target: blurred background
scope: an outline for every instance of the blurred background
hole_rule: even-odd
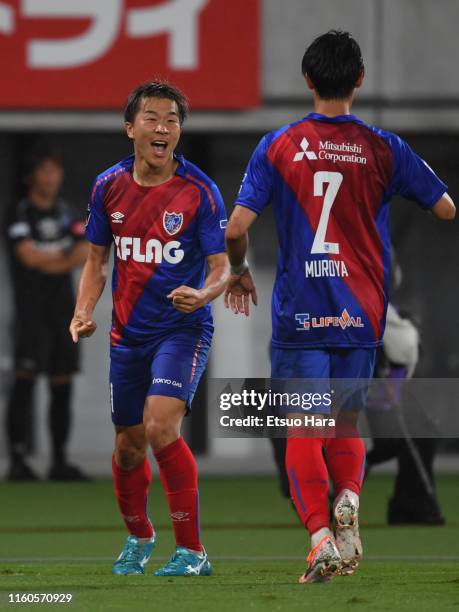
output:
[[[459,4],[456,0],[293,0],[93,0],[92,4],[71,1],[5,0],[0,2],[0,66],[3,79],[0,94],[0,210],[2,226],[0,268],[1,295],[0,306],[0,407],[3,412],[14,369],[12,330],[14,314],[8,258],[7,220],[24,194],[24,165],[28,152],[43,144],[61,153],[66,172],[61,195],[83,218],[91,185],[96,175],[132,152],[123,130],[122,109],[128,91],[139,82],[162,75],[184,89],[193,108],[178,150],[205,170],[219,185],[230,213],[250,153],[264,133],[302,117],[313,109],[300,69],[301,57],[313,38],[331,28],[350,30],[362,47],[367,75],[353,111],[366,121],[399,133],[431,165],[448,186],[453,199],[459,200],[459,89],[457,29]],[[439,224],[408,201],[393,202],[392,216],[393,240],[403,277],[392,299],[416,318],[421,332],[422,353],[415,375],[425,377],[458,377],[459,367],[459,327],[454,320],[459,298],[457,224]],[[270,301],[277,249],[272,213],[268,209],[253,227],[250,256],[259,290],[259,305],[248,320],[230,315],[219,300],[214,306],[216,332],[207,377],[269,377]],[[96,311],[97,332],[91,340],[82,342],[81,372],[76,377],[70,450],[71,460],[93,476],[109,476],[113,440],[107,382],[111,293],[108,285]],[[199,457],[202,473],[230,474],[275,472],[268,440],[215,439],[207,413],[210,405],[203,380],[186,433]],[[33,466],[41,473],[48,464],[49,446],[46,423],[47,391],[43,380],[38,385],[29,441]],[[452,440],[442,441],[437,465],[440,470],[459,470],[459,446]],[[0,427],[0,469],[7,470],[4,428]]]

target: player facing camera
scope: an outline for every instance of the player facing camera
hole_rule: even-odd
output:
[[[211,574],[211,565],[200,538],[198,481],[196,461],[190,449],[180,434],[183,417],[189,412],[198,383],[205,369],[213,335],[213,325],[210,302],[223,292],[230,274],[224,244],[225,209],[219,190],[213,181],[197,167],[174,152],[188,108],[185,96],[174,86],[156,81],[140,85],[129,95],[125,110],[125,125],[135,153],[101,173],[95,180],[90,197],[86,235],[90,243],[89,255],[81,276],[76,306],[69,330],[74,341],[93,334],[96,329],[93,312],[105,285],[106,266],[112,244],[116,250],[113,290],[113,322],[110,334],[110,393],[111,415],[115,431],[115,444],[112,467],[117,502],[129,533],[126,543],[111,572],[118,575],[142,574],[156,543],[156,534],[147,512],[147,498],[152,475],[147,449],[152,448],[167,497],[176,538],[176,549],[170,560],[155,572],[154,576],[207,576]]]
[[[159,169],[167,166],[171,161],[171,157],[179,141],[183,124],[189,112],[187,99],[179,89],[165,82],[158,81],[143,84],[132,91],[128,98],[124,113],[125,125],[128,137],[133,141],[135,154],[141,166]]]

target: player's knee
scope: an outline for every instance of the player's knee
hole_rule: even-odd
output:
[[[180,433],[178,429],[177,424],[167,419],[161,418],[150,418],[145,425],[146,429],[147,437],[150,443],[155,450],[158,450],[163,447],[172,442],[179,437]]]
[[[140,451],[134,448],[122,448],[115,451],[116,458],[116,462],[119,467],[124,470],[128,470],[133,469],[143,461],[145,456],[145,451]]]
[[[141,447],[134,444],[128,440],[118,440],[115,449],[115,457],[117,465],[122,469],[127,470],[132,469],[141,463],[145,459],[146,450],[143,446]]]

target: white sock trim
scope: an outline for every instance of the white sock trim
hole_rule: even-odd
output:
[[[151,543],[154,542],[155,538],[155,534],[152,534],[154,535],[150,538],[138,538],[138,542],[141,544]]]

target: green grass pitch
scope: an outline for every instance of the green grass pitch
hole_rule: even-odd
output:
[[[120,551],[126,536],[117,512],[110,482],[104,481],[87,484],[0,484],[0,608],[5,609],[63,609],[92,611],[129,610],[237,611],[354,610],[428,612],[459,611],[459,489],[457,476],[439,478],[439,495],[448,521],[446,526],[433,528],[409,527],[388,528],[385,524],[386,501],[391,491],[391,478],[374,476],[367,482],[362,498],[362,530],[366,559],[354,577],[338,577],[329,584],[297,585],[308,548],[308,539],[287,501],[280,497],[275,478],[203,478],[200,483],[203,539],[214,567],[214,575],[208,578],[155,578],[150,573],[173,552],[173,535],[168,520],[165,498],[156,478],[150,496],[151,515],[157,528],[158,545],[144,576],[119,577],[110,575],[111,563]],[[72,606],[8,604],[8,592],[74,593]]]

